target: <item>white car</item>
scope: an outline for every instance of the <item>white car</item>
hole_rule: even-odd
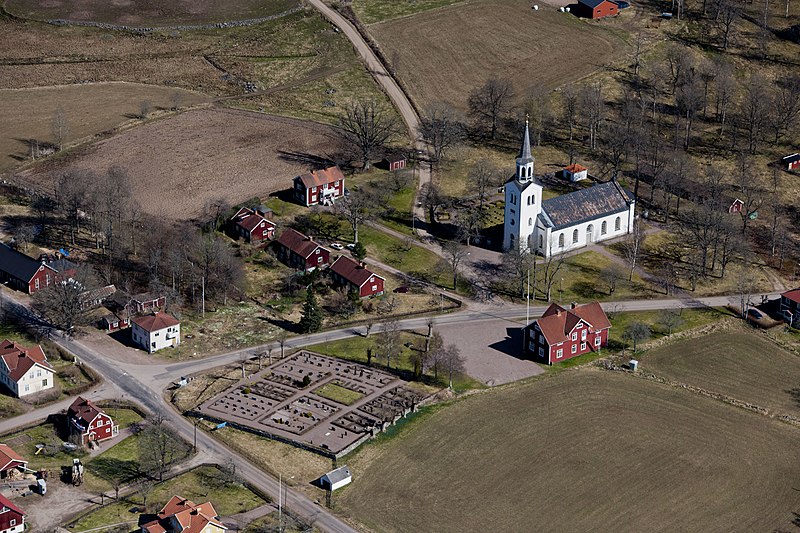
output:
[[[341,250],[343,249],[343,245],[339,243],[333,243],[329,246],[332,248],[336,250]]]
[[[354,243],[349,243],[351,244],[347,244],[346,247],[347,249],[352,250],[354,249],[355,245]]]

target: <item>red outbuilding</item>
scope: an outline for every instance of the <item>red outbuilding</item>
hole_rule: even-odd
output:
[[[402,169],[406,168],[407,162],[406,157],[401,154],[395,154],[385,158],[386,164],[389,171],[398,171]]]
[[[578,0],[578,4],[575,10],[576,14],[580,17],[594,19],[598,19],[610,16],[617,15],[619,11],[619,7],[616,3],[609,0]]]
[[[6,283],[11,287],[26,293],[31,294],[49,286],[55,282],[59,273],[54,267],[34,259],[0,242],[0,283]]]
[[[118,434],[118,425],[115,425],[111,417],[89,400],[78,397],[68,409],[68,414],[69,433],[76,441],[85,446],[92,442],[100,442],[112,438]]]
[[[236,235],[241,237],[251,243],[274,239],[276,225],[254,210],[243,206],[231,219],[231,224]]]
[[[24,518],[26,515],[23,511],[7,498],[0,493],[0,533],[22,533],[25,529]]]
[[[280,260],[289,266],[299,270],[309,272],[328,264],[330,257],[330,251],[314,241],[312,237],[307,236],[295,230],[288,228],[281,233],[277,240],[277,255]]]
[[[796,153],[782,158],[782,162],[785,169],[791,171],[800,168],[800,154]]]
[[[337,284],[346,286],[350,290],[357,291],[361,298],[380,295],[384,293],[384,289],[385,279],[366,268],[364,262],[358,262],[346,256],[339,256],[331,266],[330,270],[334,280]]]
[[[324,169],[310,172],[294,178],[294,193],[296,201],[306,206],[319,205],[332,205],[336,200],[344,195],[345,183],[345,177],[337,165]]]
[[[597,351],[607,344],[609,331],[611,324],[598,302],[578,306],[574,304],[569,311],[554,303],[550,305],[543,315],[524,328],[525,344],[529,353],[543,363],[552,364],[593,351]]]

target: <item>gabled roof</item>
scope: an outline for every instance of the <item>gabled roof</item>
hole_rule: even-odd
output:
[[[201,533],[208,525],[212,525],[223,530],[229,529],[217,519],[217,514],[210,501],[199,505],[191,501],[174,495],[158,514],[156,520],[142,526],[147,533],[162,533],[166,531],[172,531],[165,528],[169,526],[169,518],[174,517],[182,528],[180,533]]]
[[[785,292],[780,295],[785,298],[791,301],[798,303],[800,303],[800,288],[796,288]]]
[[[3,340],[0,344],[0,357],[7,367],[9,378],[17,383],[33,366],[40,365],[48,370],[52,370],[40,345],[28,348],[9,340]]]
[[[103,410],[98,407],[92,402],[79,396],[71,405],[68,410],[68,414],[81,424],[84,428],[88,428],[91,423],[101,414],[105,414]]]
[[[557,230],[566,227],[604,217],[616,213],[627,211],[634,199],[615,181],[611,181],[549,199],[542,202],[542,216],[544,224]]]
[[[323,476],[332,484],[337,483],[351,477],[351,473],[348,466],[346,464],[345,466],[338,468],[327,473]]]
[[[593,303],[577,306],[573,309],[567,310],[555,303],[551,304],[540,318],[535,321],[547,341],[551,345],[561,343],[569,340],[569,335],[578,323],[585,322],[592,330],[597,331],[610,328],[611,324],[598,302]]]
[[[783,157],[782,160],[785,163],[792,163],[798,161],[800,161],[800,153],[796,153],[791,155]]]
[[[104,300],[110,297],[116,293],[116,286],[112,284],[107,286],[89,290],[85,291],[80,294],[80,299],[84,302],[91,302],[99,300]]]
[[[587,6],[593,9],[595,8],[604,2],[609,0],[579,0],[579,3]]]
[[[406,160],[406,156],[400,153],[396,153],[388,156],[386,156],[385,160],[389,163],[394,163],[401,162]]]
[[[294,178],[300,180],[306,188],[309,188],[326,184],[345,179],[344,175],[337,165],[325,169],[313,171]]]
[[[4,471],[17,465],[13,463],[19,463],[26,465],[28,462],[15,452],[12,448],[5,444],[0,444],[0,471]]]
[[[244,207],[231,219],[239,226],[243,228],[250,233],[263,221],[267,223],[268,226],[273,227],[276,225],[251,209]]]
[[[169,327],[176,326],[181,323],[169,313],[158,312],[156,313],[150,314],[134,318],[132,322],[136,324],[145,331],[150,332],[159,331]]]
[[[29,282],[34,276],[42,265],[42,263],[2,243],[0,243],[0,270],[6,272],[16,278]],[[53,270],[52,267],[44,266]]]
[[[289,228],[281,233],[277,240],[277,242],[305,259],[312,255],[317,248],[323,248],[311,238],[293,229]]]
[[[372,276],[377,277],[385,280],[385,279],[366,268],[363,264],[345,256],[339,256],[334,263],[330,267],[333,272],[339,275],[351,283],[359,287],[363,286]]]
[[[10,510],[22,516],[26,516],[26,513],[23,511],[6,497],[0,494],[0,507],[8,508]]]
[[[142,293],[135,295],[131,296],[131,300],[138,303],[142,303],[156,301],[162,298],[164,296],[159,294],[147,293]]]

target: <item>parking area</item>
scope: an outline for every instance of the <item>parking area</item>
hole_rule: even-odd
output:
[[[198,409],[199,413],[211,419],[232,423],[238,427],[296,443],[324,455],[339,456],[351,450],[416,407],[423,398],[421,394],[407,387],[405,382],[388,373],[359,364],[303,350],[271,365],[263,370],[240,381],[230,388],[202,404]]]

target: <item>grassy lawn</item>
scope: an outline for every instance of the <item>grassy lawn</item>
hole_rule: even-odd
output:
[[[140,448],[138,435],[132,435],[117,443],[112,447],[87,462],[86,470],[94,476],[85,476],[85,485],[88,490],[95,491],[104,491],[111,490],[114,486],[108,479],[115,479],[127,484],[140,478],[142,474],[139,468],[139,456]]]
[[[352,6],[358,17],[365,24],[369,24],[410,15],[420,12],[456,3],[460,0],[416,0],[412,1],[408,0],[395,1],[389,0],[354,0]]]
[[[103,409],[112,419],[115,423],[119,426],[120,430],[125,429],[133,424],[143,420],[142,416],[134,410],[126,408],[107,407],[103,407]]]
[[[348,389],[338,384],[332,382],[324,385],[311,392],[322,397],[344,405],[351,405],[365,396],[361,393]]]
[[[381,223],[392,229],[411,236],[413,235],[411,214],[416,191],[413,187],[406,187],[395,193],[390,197],[387,206],[389,209],[385,215],[380,218]]]
[[[633,322],[642,322],[648,325],[652,332],[649,340],[654,340],[668,336],[668,328],[661,322],[666,313],[662,311],[641,311],[639,312],[625,312],[613,314],[612,325],[609,335],[609,345],[611,349],[620,349],[630,343],[623,339],[624,329]],[[673,327],[672,334],[715,322],[731,314],[723,308],[702,308],[700,309],[690,309],[674,310],[680,316],[679,324]]]
[[[63,439],[58,434],[54,425],[50,423],[44,423],[36,426],[0,437],[0,441],[9,445],[20,455],[29,461],[29,467],[34,470],[43,469],[59,472],[61,466],[72,465],[72,458],[87,458],[86,452],[79,450],[72,452],[67,452],[62,449]],[[46,444],[45,450],[36,455],[36,444]]]
[[[241,484],[235,483],[227,486],[219,481],[219,471],[216,467],[202,466],[180,475],[155,486],[148,498],[149,511],[158,511],[173,495],[179,495],[198,503],[211,501],[220,516],[228,516],[250,510],[266,503],[262,498]],[[82,531],[105,525],[138,520],[141,506],[141,498],[136,492],[122,499],[119,503],[114,503],[85,515],[69,526],[72,531]]]
[[[359,230],[359,240],[363,242],[368,252],[368,256],[415,277],[420,277],[424,279],[431,279],[437,283],[449,286],[448,280],[450,277],[447,273],[443,273],[437,268],[442,259],[431,251],[414,244],[412,240],[403,240],[370,227],[364,226]]]

